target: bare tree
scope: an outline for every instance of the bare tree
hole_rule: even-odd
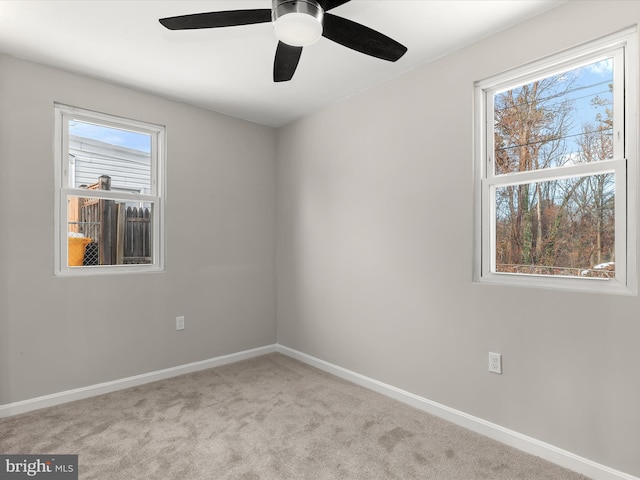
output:
[[[525,85],[496,96],[494,108],[495,114],[495,162],[496,174],[529,171],[559,166],[565,161],[564,146],[571,104],[566,95],[572,84],[566,75],[551,77]],[[504,239],[501,243],[507,246],[506,250],[499,252],[499,257],[507,265],[536,265],[541,262],[547,250],[545,216],[544,209],[554,206],[549,201],[549,190],[539,183],[504,187],[498,190],[497,206],[501,235],[508,235],[508,240]]]

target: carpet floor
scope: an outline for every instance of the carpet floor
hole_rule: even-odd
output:
[[[172,479],[189,480],[213,479],[276,480],[300,479],[373,480],[473,480],[477,479],[516,480],[585,480],[585,477],[343,380],[280,354],[270,354],[256,358],[7,418],[0,419],[0,454],[79,454],[79,479],[114,480]]]

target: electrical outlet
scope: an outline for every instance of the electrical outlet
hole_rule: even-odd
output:
[[[176,318],[176,330],[184,330],[185,326],[185,317],[183,316],[179,316],[177,317]]]
[[[488,357],[488,368],[489,372],[498,374],[502,374],[502,363],[501,354],[497,353],[489,352]]]

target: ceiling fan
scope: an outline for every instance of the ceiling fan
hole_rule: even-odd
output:
[[[347,19],[327,12],[351,0],[272,0],[272,9],[262,9],[233,10],[192,14],[159,19],[162,25],[171,30],[185,30],[237,26],[273,22],[275,35],[279,39],[274,59],[273,78],[275,82],[289,81],[293,76],[299,62],[303,47],[313,44],[322,36],[346,47],[371,56],[393,62],[402,57],[408,51],[405,46],[375,30]]]

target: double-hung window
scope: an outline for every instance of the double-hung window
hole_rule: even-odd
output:
[[[476,220],[475,281],[589,291],[634,294],[637,288],[636,233],[637,191],[637,37],[634,28],[476,83],[476,136],[475,149]]]
[[[164,155],[164,127],[73,107],[56,104],[55,109],[55,238],[55,269],[57,275],[76,275],[139,271],[155,271],[163,269],[164,247],[164,191],[163,187]]]

